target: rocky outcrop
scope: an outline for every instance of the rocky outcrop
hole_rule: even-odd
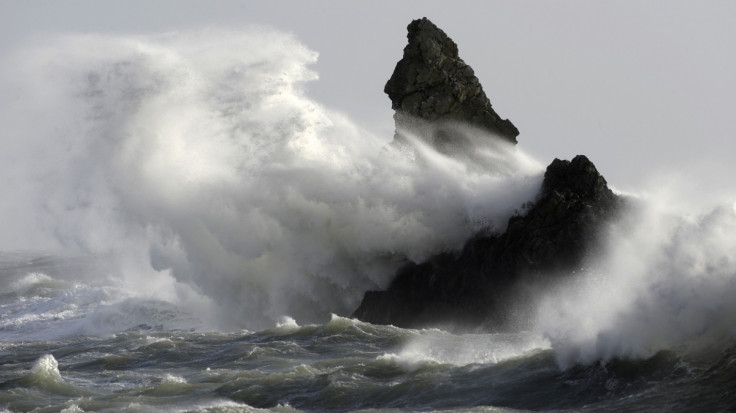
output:
[[[460,121],[488,131],[514,143],[519,133],[518,129],[507,119],[502,119],[493,109],[471,67],[464,63],[458,54],[458,47],[445,33],[426,18],[412,21],[408,28],[408,43],[404,50],[403,58],[398,62],[391,77],[385,86],[384,90],[392,101],[397,129],[396,139],[401,139],[401,129],[415,129],[417,122],[430,121]]]
[[[480,233],[466,243],[461,251],[436,255],[424,262],[406,264],[397,274],[385,291],[368,291],[352,317],[378,324],[391,324],[402,327],[436,326],[444,323],[463,324],[468,327],[484,325],[493,329],[502,329],[510,324],[515,315],[515,301],[523,298],[522,287],[548,283],[578,270],[586,257],[600,245],[600,236],[606,225],[614,219],[623,201],[613,193],[594,165],[584,156],[580,155],[569,161],[556,159],[547,167],[541,189],[534,203],[525,207],[524,212],[511,217],[503,234]],[[458,56],[457,45],[427,19],[414,20],[409,26],[409,43],[404,50],[404,57],[398,64],[385,89],[396,111],[397,133],[396,139],[400,139],[401,122],[427,122],[439,120],[463,120],[496,133],[515,143],[518,131],[508,120],[501,120],[493,110],[472,70]],[[477,149],[452,130],[433,127],[418,131],[443,135],[428,137],[434,147],[450,156],[471,158],[470,154]]]
[[[440,254],[422,263],[410,263],[400,270],[386,291],[367,291],[360,306],[352,316],[361,320],[379,324],[391,324],[403,327],[418,327],[461,322],[469,326],[485,325],[502,329],[513,315],[509,313],[511,293],[518,284],[538,281],[571,273],[580,266],[585,256],[598,247],[601,230],[613,219],[623,202],[608,188],[605,180],[585,156],[579,155],[571,161],[555,160],[547,167],[541,191],[536,201],[525,214],[512,217],[505,233],[499,235],[479,234],[465,245],[461,252]]]

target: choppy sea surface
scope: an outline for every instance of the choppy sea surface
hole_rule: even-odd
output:
[[[732,411],[736,406],[736,342],[727,340],[665,350],[643,359],[620,359],[561,367],[548,340],[532,332],[455,334],[437,329],[415,330],[370,324],[334,315],[326,323],[301,326],[286,317],[273,328],[256,331],[215,332],[203,330],[186,310],[158,300],[122,299],[112,284],[82,283],[43,273],[78,268],[79,263],[58,257],[33,257],[26,254],[4,254],[0,275],[3,288],[0,304],[0,408],[14,412],[148,411],[237,412],[274,411],[280,412],[411,411],[494,412],[539,411]]]

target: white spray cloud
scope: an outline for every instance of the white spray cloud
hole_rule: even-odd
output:
[[[199,293],[219,309],[217,316],[222,326],[265,327],[284,314],[309,322],[354,309],[365,290],[385,286],[396,267],[405,259],[420,260],[437,251],[455,249],[481,226],[502,230],[513,211],[536,194],[541,178],[541,167],[516,149],[504,148],[501,160],[493,144],[474,159],[498,166],[485,171],[423,148],[424,162],[413,161],[339,114],[326,109],[304,95],[300,85],[317,77],[308,67],[318,56],[291,36],[260,27],[242,32],[201,32],[143,37],[130,36],[68,35],[42,39],[12,56],[3,73],[2,121],[4,129],[0,169],[10,179],[0,206],[0,214],[10,222],[0,236],[1,249],[60,249],[115,257],[114,263],[145,294],[190,300]],[[479,132],[461,128],[457,131],[478,139]]]
[[[730,204],[721,205],[705,213],[685,214],[674,192],[661,188],[635,201],[635,207],[617,225],[610,237],[606,252],[591,263],[579,277],[564,283],[541,299],[538,311],[536,330],[550,338],[561,366],[609,360],[613,358],[646,358],[660,350],[732,339],[736,334],[736,255],[736,207]]]

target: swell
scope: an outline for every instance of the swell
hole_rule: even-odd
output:
[[[0,375],[1,402],[13,410],[31,410],[39,406],[75,404],[85,411],[123,408],[134,402],[144,407],[178,411],[183,409],[205,411],[213,405],[280,410],[286,406],[301,411],[352,411],[360,409],[479,411],[505,408],[511,411],[563,409],[594,411],[626,410],[661,411],[724,410],[735,402],[731,390],[734,378],[734,343],[705,352],[680,349],[659,352],[644,360],[613,359],[603,364],[579,365],[560,370],[553,351],[533,335],[454,335],[437,330],[409,330],[388,326],[377,326],[334,316],[329,323],[317,325],[286,325],[252,333],[209,333],[158,331],[132,331],[105,338],[77,338],[61,341],[16,343],[0,351],[0,360],[5,367]],[[458,343],[475,350],[458,359],[452,352]],[[506,352],[504,357],[492,359],[481,353],[485,350]],[[515,353],[506,349],[510,343],[519,347]]]

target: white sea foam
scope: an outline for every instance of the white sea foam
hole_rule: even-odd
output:
[[[473,364],[494,364],[508,360],[525,356],[534,351],[550,349],[550,344],[548,340],[540,335],[532,333],[494,334],[474,334],[456,335],[437,330],[425,330],[405,344],[399,353],[392,353],[379,356],[380,360],[390,360],[408,367],[417,367],[423,363],[430,362],[463,366]]]
[[[181,376],[169,374],[165,374],[163,378],[162,377],[162,382],[167,383],[173,383],[178,384],[187,383],[187,380]]]
[[[281,317],[280,317],[276,324],[277,329],[278,328],[298,328],[299,326],[295,319],[291,317],[287,316],[283,316]]]
[[[58,368],[58,361],[50,354],[45,354],[37,359],[31,369],[31,374],[41,379],[45,380],[62,381],[61,373]]]
[[[135,296],[179,303],[218,327],[268,328],[283,314],[294,314],[300,322],[324,321],[331,312],[346,314],[356,307],[364,291],[385,286],[394,270],[406,259],[419,260],[439,251],[456,249],[478,228],[502,229],[511,213],[535,194],[541,180],[541,166],[516,149],[504,149],[505,167],[487,171],[422,147],[423,162],[414,161],[385,145],[391,137],[377,137],[303,95],[302,84],[318,77],[308,67],[318,56],[289,35],[260,28],[237,32],[210,31],[145,36],[58,35],[33,41],[3,64],[0,119],[4,129],[0,164],[9,184],[0,203],[0,214],[8,224],[0,235],[0,248],[47,248],[109,257],[108,275],[124,280]],[[474,158],[501,165],[497,154],[490,149]]]

